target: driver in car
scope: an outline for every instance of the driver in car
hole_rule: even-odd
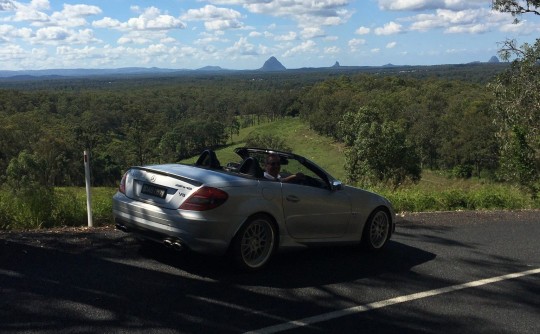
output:
[[[281,160],[279,154],[271,153],[267,155],[266,159],[264,177],[268,179],[283,182],[290,182],[294,180],[303,180],[305,177],[303,173],[292,174],[286,177],[282,177],[280,174],[281,166]]]

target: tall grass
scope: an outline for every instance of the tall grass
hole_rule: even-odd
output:
[[[397,212],[445,211],[466,210],[490,210],[540,209],[540,199],[532,200],[528,194],[515,187],[507,185],[489,184],[484,184],[473,181],[460,181],[455,184],[448,183],[444,187],[438,186],[428,186],[422,184],[392,191],[385,189],[369,189],[387,197],[393,204]],[[31,229],[70,226],[87,226],[86,196],[84,188],[56,188],[49,191],[38,191],[22,196],[15,196],[4,190],[0,190],[0,230]],[[116,190],[115,188],[92,188],[92,209],[94,226],[100,226],[113,224],[112,208],[112,197]]]
[[[391,201],[398,212],[443,211],[466,210],[495,210],[540,209],[540,200],[531,198],[530,194],[518,187],[508,184],[496,183],[478,179],[459,179],[451,178],[429,171],[424,171],[423,180],[419,184],[401,188],[394,191],[386,189],[372,189],[387,197]]]
[[[0,189],[0,230],[45,228],[67,226],[84,226],[88,225],[86,203],[86,194],[84,188],[37,188],[30,192],[14,194],[10,191],[5,189]],[[112,196],[116,190],[115,188],[92,188],[92,213],[94,226],[113,224],[112,209]]]

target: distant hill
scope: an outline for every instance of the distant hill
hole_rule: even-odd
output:
[[[491,62],[477,62],[465,64],[430,65],[400,65],[388,64],[381,66],[343,66],[336,61],[333,66],[323,67],[309,67],[286,69],[275,57],[271,57],[264,63],[263,68],[247,70],[224,69],[218,66],[207,66],[196,69],[179,69],[130,67],[113,69],[55,69],[11,71],[5,70],[0,70],[0,86],[13,86],[22,85],[26,82],[36,83],[46,79],[62,80],[85,79],[89,78],[110,81],[117,78],[134,79],[165,77],[175,78],[222,75],[246,75],[252,77],[254,73],[274,75],[274,73],[286,76],[308,75],[314,78],[325,77],[328,73],[351,74],[361,73],[383,75],[406,75],[421,78],[433,76],[439,76],[483,83],[502,71],[510,65],[508,62],[495,62],[494,58]]]
[[[284,71],[287,69],[273,56],[269,58],[260,69],[262,71]]]
[[[0,70],[0,77],[14,77],[18,76],[45,77],[50,77],[54,76],[63,77],[81,77],[107,75],[132,75],[139,74],[172,73],[186,72],[191,70],[179,69],[168,69],[153,67],[149,68],[135,67],[125,67],[127,68],[104,69],[55,69],[33,70],[9,71],[4,71]]]
[[[221,71],[224,69],[219,66],[207,66],[197,69],[197,71]]]
[[[498,57],[494,56],[493,56],[489,59],[488,63],[499,63],[499,61]]]

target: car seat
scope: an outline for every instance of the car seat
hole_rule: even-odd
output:
[[[195,166],[206,168],[215,169],[220,169],[221,167],[220,163],[214,151],[208,149],[203,151],[197,160],[195,164]]]
[[[258,161],[253,157],[247,157],[242,163],[238,170],[238,172],[244,174],[252,176],[257,178],[261,178],[265,175]]]

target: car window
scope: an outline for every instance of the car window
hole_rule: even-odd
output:
[[[297,183],[308,186],[312,186],[322,188],[328,188],[327,182],[318,175],[313,171],[306,166],[301,163],[297,160],[293,159],[289,159],[287,164],[281,166],[281,172],[282,176],[286,176],[297,173],[303,173],[306,177],[305,181]]]

